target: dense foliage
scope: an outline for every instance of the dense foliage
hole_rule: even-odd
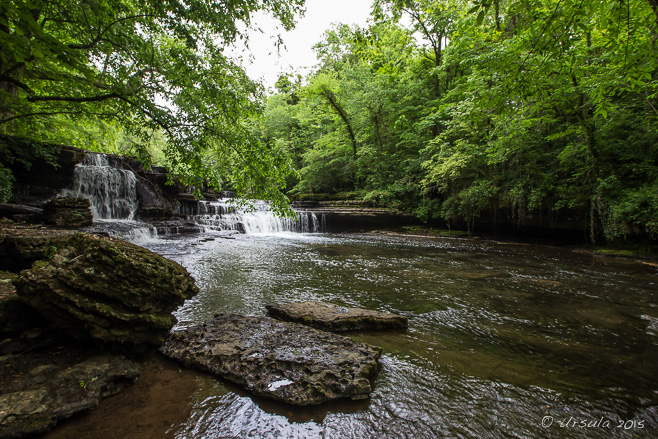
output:
[[[89,148],[127,153],[165,164],[190,183],[209,182],[238,190],[242,195],[271,199],[279,210],[285,209],[288,194],[349,192],[385,206],[416,213],[420,218],[465,223],[471,231],[478,217],[504,214],[520,224],[538,217],[575,219],[584,224],[592,240],[613,240],[637,232],[658,236],[658,139],[657,78],[658,0],[441,0],[374,0],[370,24],[364,28],[335,25],[316,46],[319,64],[310,76],[282,75],[263,107],[263,88],[249,80],[242,69],[225,54],[225,48],[242,36],[254,10],[268,10],[288,28],[293,24],[293,12],[304,0],[168,1],[136,0],[9,0],[0,5],[0,134],[13,134]],[[12,175],[0,166],[0,197],[7,198]]]
[[[273,148],[284,150],[300,170],[297,179],[287,179],[291,193],[355,191],[384,205],[414,212],[422,218],[465,222],[471,229],[476,218],[486,212],[505,211],[520,224],[531,216],[575,216],[585,223],[592,240],[620,238],[631,231],[658,235],[658,145],[657,74],[658,6],[654,0],[609,0],[487,1],[375,0],[372,21],[366,29],[336,25],[316,46],[320,65],[307,79],[283,75],[277,85],[277,93],[270,97],[260,128],[263,140]]]
[[[152,136],[163,135],[165,141],[159,143],[172,168],[189,183],[200,183],[207,179],[217,185],[230,184],[242,194],[271,199],[278,208],[285,207],[287,199],[280,192],[285,176],[292,170],[284,157],[257,140],[244,121],[246,117],[258,113],[262,91],[225,52],[226,47],[242,36],[253,12],[260,10],[269,11],[287,28],[292,27],[295,9],[303,6],[303,0],[238,0],[227,2],[207,0],[7,0],[0,4],[0,133],[86,146],[97,140],[107,144],[122,140],[131,142],[132,153],[145,159]],[[0,181],[5,189],[11,177],[4,168],[0,170]]]

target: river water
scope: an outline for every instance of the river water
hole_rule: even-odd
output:
[[[559,248],[462,239],[391,236],[282,233],[269,235],[211,234],[192,237],[151,240],[143,245],[184,265],[195,278],[202,292],[177,310],[178,329],[201,322],[218,311],[265,316],[265,303],[314,300],[404,314],[409,319],[409,330],[348,334],[351,338],[382,347],[381,370],[370,400],[357,402],[346,401],[303,409],[252,397],[227,383],[200,373],[190,399],[180,403],[189,405],[187,419],[171,427],[168,433],[179,439],[243,437],[294,438],[501,438],[555,437],[560,438],[658,437],[658,266],[650,263],[604,257]]]

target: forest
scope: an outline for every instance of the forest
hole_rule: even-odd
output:
[[[3,2],[0,12],[0,134],[24,136],[101,151],[129,154],[177,173],[185,182],[235,189],[241,196],[271,200],[275,209],[285,214],[290,199],[355,198],[432,221],[465,224],[469,231],[483,212],[506,211],[520,224],[533,215],[575,215],[584,220],[592,242],[620,240],[630,233],[658,237],[658,2],[654,0],[475,0],[374,0],[368,27],[334,25],[314,47],[319,63],[309,75],[285,71],[271,91],[248,78],[240,66],[224,49],[245,34],[237,22],[249,25],[252,12],[266,9],[290,29],[304,1],[239,0],[226,7],[205,0],[153,2],[147,0],[107,2],[59,0],[50,2]],[[0,166],[0,198],[8,199],[11,189],[11,172]],[[5,161],[22,160],[20,151],[0,151]]]

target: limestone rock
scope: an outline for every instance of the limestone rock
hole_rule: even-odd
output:
[[[171,333],[160,349],[164,354],[189,366],[212,372],[243,386],[255,394],[301,406],[318,404],[327,401],[342,398],[365,399],[373,389],[371,382],[378,370],[378,360],[381,354],[380,348],[353,341],[346,337],[313,329],[299,324],[278,321],[263,317],[248,317],[231,314],[217,314],[214,318],[183,331]]]
[[[84,339],[89,338],[113,343],[159,345],[177,319],[170,313],[178,306],[198,292],[194,280],[183,267],[148,250],[121,240],[81,233],[77,233],[51,242],[53,250],[48,261],[37,261],[32,268],[23,270],[15,284],[18,295],[21,299],[75,338]]]
[[[58,420],[96,406],[101,399],[116,394],[126,385],[131,383],[138,377],[140,369],[136,364],[119,356],[97,356],[75,363],[60,363],[52,355],[17,355],[2,357],[3,368],[0,372],[0,381],[2,385],[0,392],[0,438],[14,438],[49,430]]]
[[[0,217],[10,218],[16,220],[26,220],[26,222],[39,223],[43,220],[43,209],[36,207],[18,204],[0,203]]]
[[[76,165],[84,159],[86,152],[82,149],[66,146],[40,142],[18,137],[0,135],[0,151],[6,152],[0,157],[0,161],[7,168],[11,170],[15,179],[12,197],[14,203],[36,205],[45,200],[50,199],[72,184]]]
[[[0,268],[15,272],[31,266],[35,261],[50,258],[57,249],[61,242],[68,240],[76,232],[69,230],[56,230],[43,227],[24,227],[16,225],[7,224],[3,224],[0,230]]]
[[[358,308],[348,308],[328,303],[318,302],[297,302],[285,304],[270,304],[266,305],[269,315],[280,320],[289,321],[303,324],[324,330],[333,331],[344,331],[363,330],[405,328],[409,325],[406,317],[394,314]]]
[[[60,227],[75,228],[90,226],[93,221],[89,200],[84,198],[67,198],[56,198],[52,200],[44,206],[44,219],[45,223]]]
[[[139,178],[136,183],[136,187],[139,204],[139,214],[142,219],[151,220],[164,220],[170,218],[174,215],[174,210],[173,206],[158,190],[157,186],[152,185],[150,181],[145,178]]]

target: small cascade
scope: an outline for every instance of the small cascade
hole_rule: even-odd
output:
[[[138,207],[135,175],[131,170],[122,169],[121,165],[110,163],[110,158],[107,154],[87,153],[85,159],[76,166],[73,185],[72,189],[66,191],[68,195],[89,199],[94,220],[104,219],[113,220],[133,220]]]
[[[309,233],[322,231],[324,227],[324,215],[319,219],[312,211],[296,211],[298,217],[277,217],[269,208],[269,204],[259,200],[253,201],[253,207],[243,207],[226,200],[220,200],[215,202],[201,201],[194,203],[190,203],[180,206],[179,212],[209,230],[217,230],[221,231],[234,230],[249,234],[270,234],[284,232]]]
[[[96,220],[93,225],[87,229],[89,232],[100,233],[109,236],[123,239],[138,245],[142,245],[155,242],[159,242],[159,235],[156,227],[145,222],[130,220]]]

